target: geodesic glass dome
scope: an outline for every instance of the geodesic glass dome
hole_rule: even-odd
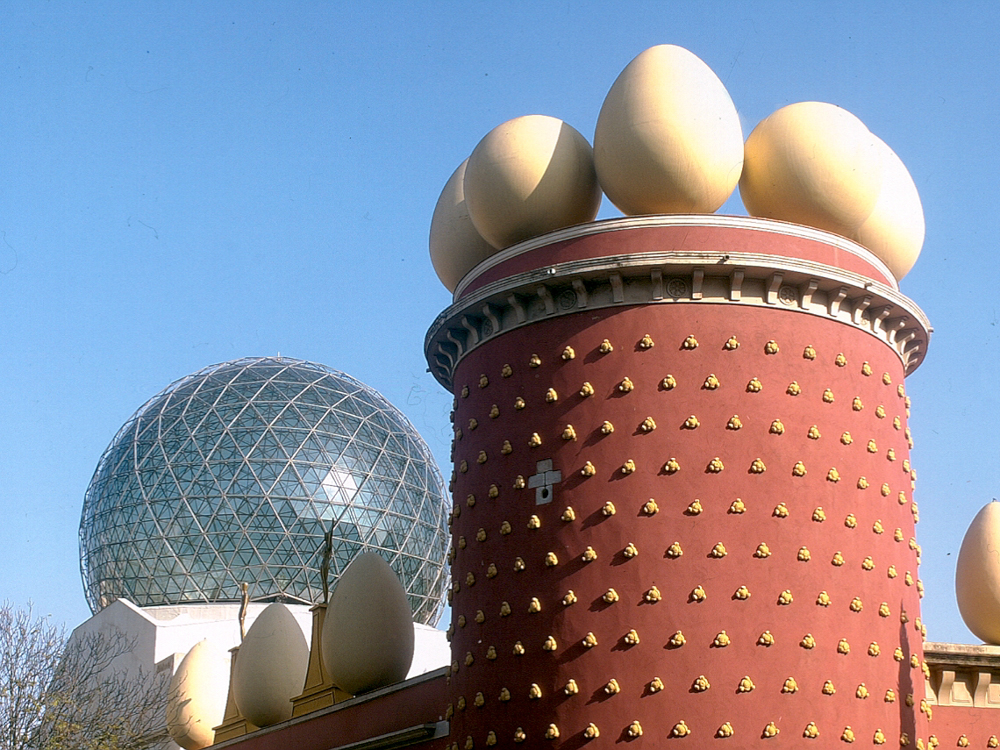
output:
[[[242,583],[247,582],[252,601],[322,602],[321,566],[325,532],[333,527],[330,590],[343,570],[360,551],[382,553],[403,582],[416,622],[436,624],[446,585],[447,512],[441,475],[427,446],[406,417],[375,390],[349,376],[316,364],[281,357],[244,359],[211,366],[179,380],[148,401],[123,426],[103,454],[85,496],[80,531],[81,570],[87,600],[94,613],[121,596],[140,606],[240,601]]]

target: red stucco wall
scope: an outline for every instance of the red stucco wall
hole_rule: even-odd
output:
[[[929,731],[942,748],[954,748],[965,747],[981,749],[1000,746],[1000,710],[965,706],[933,706],[932,719],[929,724]]]
[[[800,745],[811,721],[820,732],[811,747],[839,747],[846,726],[866,745],[880,729],[890,746],[928,736],[927,723],[916,709],[923,697],[911,489],[901,364],[893,351],[874,337],[840,323],[789,310],[694,303],[581,312],[505,333],[470,353],[456,370],[455,519],[453,674],[450,685],[453,744],[484,747],[492,730],[501,746],[511,746],[519,727],[535,748],[553,723],[561,735],[549,747],[611,747],[627,739],[630,723],[638,719],[643,731],[634,746],[659,746],[680,721],[690,729],[686,744],[707,742],[729,721],[737,747]],[[544,458],[563,474],[550,504],[536,505],[534,489],[514,489],[516,476],[530,477]],[[642,595],[655,584],[663,598],[647,604]],[[744,675],[755,683],[752,692],[736,692]],[[660,511],[648,517],[641,508],[652,497]],[[691,687],[701,674],[711,685],[701,693]],[[668,645],[678,629],[687,639],[681,648]],[[712,641],[724,629],[731,643],[715,648]],[[771,721],[781,733],[765,740],[761,734]],[[699,584],[708,595],[704,602],[689,601]],[[781,693],[789,676],[799,684],[796,693]],[[589,741],[582,734],[592,722],[601,736]],[[601,598],[611,586],[620,598],[610,605]],[[562,691],[569,678],[580,687],[576,696]],[[603,688],[614,677],[621,691],[611,696]],[[757,645],[764,630],[773,635],[773,646]],[[635,388],[626,394],[616,387],[627,376]],[[671,475],[663,467],[672,456],[681,468]],[[639,429],[646,416],[657,423],[652,433]],[[680,558],[666,555],[673,541],[682,545]],[[593,649],[581,645],[588,631],[598,638]],[[599,556],[587,564],[581,557],[589,545]],[[570,588],[578,600],[569,607],[560,602]],[[585,380],[596,390],[589,398],[578,393]],[[767,558],[753,556],[761,542],[771,549]],[[639,634],[638,646],[623,640],[631,628]],[[719,541],[727,551],[720,559],[709,555]],[[713,391],[703,385],[713,373],[721,384]],[[717,474],[707,468],[717,456],[725,467]],[[686,510],[697,498],[704,510],[697,516]],[[567,424],[575,428],[576,440],[561,439]],[[591,478],[580,475],[588,460],[597,470]],[[740,585],[748,587],[750,599],[733,598]],[[751,463],[760,458],[767,470],[751,474]],[[812,650],[799,645],[806,633],[816,640]],[[575,521],[560,520],[568,505],[575,509]],[[701,426],[687,430],[682,424],[693,414]],[[654,694],[649,685],[658,676],[666,687]],[[671,391],[661,384],[668,373],[678,382]],[[615,347],[608,355],[598,352],[604,338]],[[629,560],[622,552],[631,542],[639,553]],[[829,607],[815,603],[823,590],[831,597]],[[682,348],[689,334],[697,338],[697,349]],[[598,431],[605,419],[615,427],[609,436]],[[637,470],[624,475],[620,468],[631,458]],[[759,393],[747,392],[753,377],[763,385]],[[558,644],[555,651],[542,650],[548,635]],[[784,425],[783,435],[769,431],[776,418]],[[793,466],[802,461],[807,474],[793,477]],[[646,333],[655,344],[648,350],[638,344]],[[575,359],[560,358],[567,344],[575,350]],[[615,503],[615,515],[600,512],[607,501]],[[546,553],[554,552],[559,564],[545,566]],[[787,518],[774,515],[779,502],[788,508]],[[778,604],[784,590],[792,592],[791,604]],[[740,344],[734,351],[723,346],[732,335]],[[786,392],[792,380],[802,389],[798,396]],[[849,644],[849,654],[837,653],[841,638]],[[798,561],[800,547],[809,551],[809,561]],[[739,414],[741,430],[726,427]],[[729,510],[739,497],[746,511]],[[534,596],[542,611],[528,612]],[[870,695],[855,697],[862,682]],[[534,432],[542,445],[528,447]],[[836,693],[822,693],[828,679]],[[827,480],[834,467],[841,481]],[[778,353],[764,351],[773,339]],[[826,520],[812,520],[820,507]],[[529,697],[535,683],[542,697]],[[558,400],[545,401],[550,387]],[[528,528],[534,514],[541,527]],[[850,610],[856,596],[863,609]]]
[[[572,261],[601,258],[610,255],[641,254],[666,251],[682,253],[716,253],[720,256],[733,253],[766,254],[778,259],[787,258],[812,261],[867,276],[892,287],[897,283],[862,255],[868,251],[859,248],[858,255],[818,240],[741,227],[676,225],[639,228],[631,228],[626,231],[593,234],[552,243],[514,256],[480,273],[462,292],[463,297],[491,282],[530,270]]]

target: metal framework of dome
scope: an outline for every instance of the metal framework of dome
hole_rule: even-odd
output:
[[[406,417],[375,390],[349,376],[317,364],[280,358],[250,358],[214,365],[176,381],[146,403],[125,423],[103,454],[86,493],[79,533],[82,577],[87,601],[94,613],[119,597],[141,606],[240,601],[242,583],[249,583],[251,600],[314,603],[322,600],[321,566],[325,532],[332,528],[331,587],[355,555],[368,550],[382,554],[402,580],[417,622],[436,624],[446,586],[447,509],[441,475],[427,446]]]

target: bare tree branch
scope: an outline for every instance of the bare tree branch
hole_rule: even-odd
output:
[[[67,639],[65,628],[52,624],[46,617],[34,617],[30,606],[22,610],[5,601],[0,608],[0,750],[142,750],[161,744],[165,738],[164,710],[167,676],[141,671],[129,674],[115,663],[118,658],[132,652],[134,641],[119,630],[86,634],[74,639]]]

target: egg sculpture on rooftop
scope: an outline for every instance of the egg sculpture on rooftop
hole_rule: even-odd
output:
[[[972,633],[987,643],[1000,645],[1000,552],[1000,503],[994,500],[983,507],[970,524],[962,543],[956,565],[955,583],[957,601],[963,620]]]
[[[925,220],[918,191],[911,175],[897,154],[877,136],[876,143],[880,152],[883,175],[882,185],[875,206],[869,216],[862,224],[853,238],[870,250],[886,264],[897,280],[902,279],[912,268],[921,252],[925,233]]]
[[[626,215],[665,213],[712,213],[730,197],[742,173],[744,156],[743,135],[738,113],[723,83],[705,62],[689,51],[676,45],[657,45],[642,52],[621,72],[609,91],[600,112],[594,136],[594,160],[600,184],[610,200]]]
[[[464,181],[468,160],[465,160],[454,172],[444,187],[434,210],[431,223],[429,242],[431,261],[440,280],[450,291],[454,290],[464,275],[480,262],[496,252],[496,248],[489,244],[478,232],[470,219],[464,192]]]
[[[186,750],[200,750],[215,743],[214,727],[222,723],[228,691],[230,657],[226,651],[206,639],[194,645],[183,658],[172,678],[168,688],[166,715],[167,728],[171,739]]]
[[[746,140],[744,169],[740,182],[741,197],[750,215],[803,224],[852,237],[871,214],[877,202],[882,184],[881,154],[875,137],[857,117],[840,107],[822,102],[801,102],[781,108],[760,122]]]
[[[292,699],[303,691],[310,650],[301,629],[288,608],[282,603],[271,603],[259,614],[247,632],[236,658],[232,679],[233,696],[242,716],[260,728],[292,718]]]
[[[477,145],[468,159],[463,184],[464,194],[469,216],[478,233],[495,248],[500,249],[560,228],[594,220],[600,205],[601,191],[596,177],[591,146],[583,135],[562,120],[544,115],[529,115],[512,119],[494,128]],[[469,263],[471,253],[463,257],[462,267]]]
[[[325,667],[333,683],[346,692],[356,695],[404,680],[409,671],[414,651],[414,631],[411,613],[403,587],[389,564],[379,554],[369,552],[357,556],[342,574],[328,604],[322,635],[322,654]]]

